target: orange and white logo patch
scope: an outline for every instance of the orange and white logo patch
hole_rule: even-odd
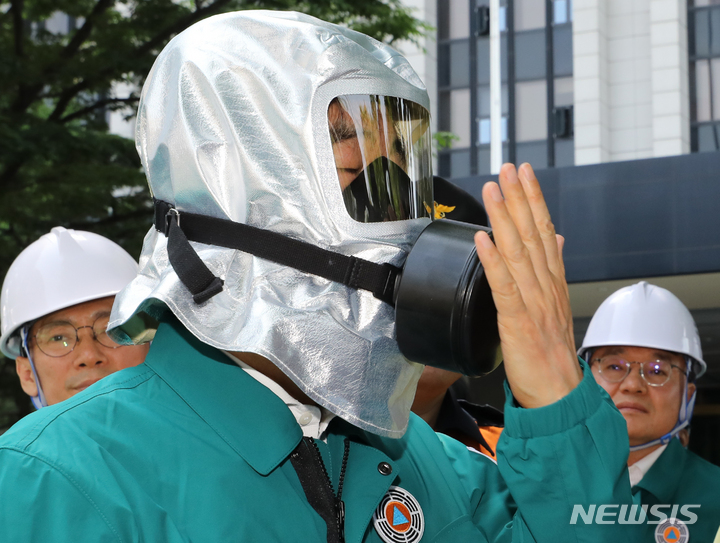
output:
[[[689,543],[689,531],[685,523],[677,519],[669,518],[657,526],[655,530],[655,537],[656,543]]]
[[[424,531],[424,518],[422,510],[417,500],[408,491],[396,486],[391,486],[373,515],[373,523],[378,534],[385,543],[415,543],[422,538]]]

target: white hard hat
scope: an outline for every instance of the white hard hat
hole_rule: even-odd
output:
[[[593,316],[578,354],[585,359],[589,351],[597,347],[614,345],[644,347],[674,352],[686,355],[694,362],[696,377],[700,377],[706,370],[706,364],[703,359],[699,335],[693,318],[690,312],[680,300],[668,290],[643,281],[616,291],[603,302]]]
[[[88,232],[56,227],[26,248],[13,262],[4,280],[0,297],[0,316],[1,324],[0,349],[7,357],[14,358],[20,355],[19,329],[24,325],[52,312],[81,303],[117,294],[136,276],[138,266],[136,261],[121,247],[105,237]]]

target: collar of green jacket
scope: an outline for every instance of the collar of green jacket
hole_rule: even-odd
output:
[[[169,319],[161,322],[146,364],[164,381],[234,450],[258,473],[266,475],[278,466],[292,452],[302,439],[302,431],[284,402],[274,394],[267,394],[267,389],[237,366],[230,364],[224,353],[198,340],[175,319]],[[242,414],[242,417],[228,417],[227,412]],[[188,343],[195,351],[180,348]],[[267,420],[274,420],[273,425],[268,425]],[[249,434],[254,439],[246,439]],[[191,351],[193,356],[186,356]]]
[[[683,447],[678,439],[672,439],[663,453],[657,459],[642,479],[634,488],[640,488],[655,496],[659,503],[669,503],[675,494],[678,487],[681,483],[681,478],[683,474],[687,456],[684,452]]]
[[[286,459],[301,441],[302,431],[285,403],[239,367],[231,363],[224,353],[199,341],[174,318],[162,321],[145,364],[154,372],[236,452],[259,474],[268,475]],[[398,463],[403,457],[407,462],[407,441],[368,434],[337,417],[330,424],[327,444],[319,442],[320,452],[337,489],[344,438],[351,437],[350,464],[347,472],[343,495],[347,502],[354,504],[355,511],[346,517],[345,530],[349,540],[359,541],[366,530],[368,520],[391,484],[399,480],[403,471]],[[392,477],[387,477],[376,469],[382,462],[392,465]],[[423,445],[435,447],[433,455],[441,454],[442,446],[437,442]],[[468,507],[461,503],[450,503],[444,504],[448,509]],[[428,434],[415,439],[422,441],[435,434],[427,427]],[[241,416],[228,416],[230,412]]]

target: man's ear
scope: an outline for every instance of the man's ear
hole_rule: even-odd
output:
[[[20,380],[21,385],[25,393],[32,397],[37,396],[38,394],[38,389],[29,359],[25,357],[16,357],[16,371]]]
[[[689,401],[696,390],[696,386],[695,383],[689,382],[687,388],[688,389],[687,396],[687,400]]]

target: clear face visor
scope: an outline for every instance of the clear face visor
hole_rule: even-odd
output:
[[[375,95],[347,95],[333,99],[328,109],[329,129],[340,186],[347,211],[354,220],[361,222],[382,222],[433,216],[433,188],[431,162],[431,137],[428,111],[414,102],[399,98]]]

